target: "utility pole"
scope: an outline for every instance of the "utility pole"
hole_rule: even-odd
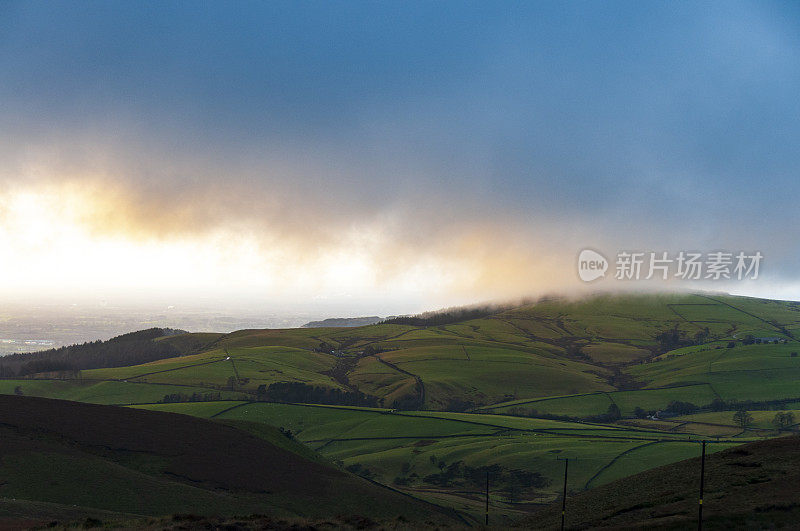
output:
[[[564,462],[565,460],[564,482],[562,501],[561,524],[561,530],[564,531],[565,527],[565,517],[566,503],[567,489],[568,469],[568,465],[569,459],[565,457]]]
[[[702,443],[701,472],[700,483],[699,510],[698,508],[698,531],[702,530],[703,497],[704,495],[704,471],[706,448],[706,442],[704,439]]]
[[[235,375],[237,383],[240,381],[240,377],[234,361],[232,355],[231,357],[226,348],[224,351],[227,357],[230,361],[232,365]]]
[[[486,480],[485,503],[485,525],[488,526],[489,520],[489,473],[487,470],[486,476]]]

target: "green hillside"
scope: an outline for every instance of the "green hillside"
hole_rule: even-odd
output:
[[[776,413],[800,409],[800,344],[794,337],[800,326],[799,303],[707,294],[650,294],[646,295],[601,295],[579,300],[555,299],[513,308],[443,314],[353,328],[311,328],[276,330],[244,330],[225,335],[187,334],[155,338],[180,351],[177,355],[133,366],[105,366],[77,371],[48,372],[0,379],[0,392],[167,411],[233,423],[253,434],[263,427],[284,428],[299,442],[354,472],[417,497],[456,508],[469,520],[480,522],[483,510],[478,474],[497,475],[491,506],[505,524],[560,495],[562,457],[576,458],[568,488],[578,492],[697,454],[699,439],[714,439],[713,451],[796,430],[796,425],[773,425]],[[733,420],[737,409],[747,409],[754,421],[743,424]],[[458,315],[481,315],[461,322]]]

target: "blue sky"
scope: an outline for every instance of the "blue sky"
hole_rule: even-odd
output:
[[[20,194],[40,207],[50,197],[64,197],[53,225],[75,224],[81,244],[105,257],[110,245],[143,246],[142,255],[192,263],[173,249],[195,245],[250,262],[243,272],[271,278],[248,282],[219,263],[189,280],[176,273],[170,285],[187,292],[214,282],[221,297],[254,291],[277,295],[276,284],[299,290],[306,297],[369,297],[429,304],[570,288],[576,275],[565,271],[581,248],[668,250],[762,250],[767,278],[748,292],[800,297],[796,240],[800,119],[800,7],[788,2],[239,2],[5,2],[0,5],[0,119],[0,183],[7,229],[27,222],[12,215]],[[162,288],[155,269],[135,280],[90,284],[97,293]],[[7,248],[19,247],[46,272],[53,245],[35,250],[6,235]],[[87,277],[61,272],[52,281],[65,289],[87,285]],[[36,284],[23,270],[9,270],[7,284]],[[352,268],[324,265],[345,262],[350,251],[358,256]],[[101,267],[120,267],[111,256]]]

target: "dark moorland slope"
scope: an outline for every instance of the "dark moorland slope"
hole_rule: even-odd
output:
[[[311,460],[291,451],[291,445],[280,446],[226,424],[181,415],[29,397],[0,396],[0,499],[15,501],[13,511],[0,503],[0,520],[16,515],[17,520],[33,523],[44,516],[74,519],[79,515],[96,517],[101,510],[130,515],[166,515],[186,512],[204,515],[267,514],[277,516],[330,517],[345,514],[385,519],[402,516],[408,520],[448,521],[450,513],[376,485],[325,464],[323,460]],[[26,513],[25,502],[31,503]]]
[[[706,456],[705,469],[704,529],[750,529],[797,528],[800,515],[800,436],[788,436],[743,445]],[[608,527],[630,529],[685,529],[697,526],[700,474],[700,457],[649,470],[570,497],[567,501],[567,528],[584,529]],[[526,526],[552,529],[560,527],[561,504],[560,500],[526,520]]]

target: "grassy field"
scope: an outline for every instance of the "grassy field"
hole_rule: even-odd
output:
[[[657,295],[599,296],[582,300],[552,300],[498,312],[488,317],[434,326],[380,324],[354,328],[247,330],[231,333],[165,337],[185,355],[135,366],[84,370],[78,375],[40,374],[25,379],[0,379],[0,393],[120,405],[214,419],[261,437],[273,437],[279,427],[293,436],[272,443],[302,444],[307,458],[335,462],[379,482],[426,499],[441,500],[479,521],[481,500],[464,487],[433,484],[427,479],[460,462],[469,467],[497,466],[541,475],[546,484],[527,494],[526,503],[545,502],[558,494],[564,456],[572,459],[569,489],[574,492],[597,487],[625,476],[696,455],[699,439],[714,439],[713,451],[775,434],[770,423],[776,411],[800,409],[800,345],[792,334],[800,328],[800,308],[793,303],[716,295],[669,294]],[[370,395],[379,407],[369,408],[320,404],[264,402],[258,391],[280,381]],[[744,431],[731,421],[736,401],[760,401],[753,425]],[[509,518],[529,509],[495,492],[493,499]],[[690,415],[671,416],[667,408],[676,401],[702,408]],[[743,344],[747,337],[784,338],[784,343]],[[724,400],[726,411],[713,412],[703,407]],[[660,414],[656,419],[633,418],[640,411]],[[164,403],[167,395],[180,397],[181,403]]]
[[[733,417],[735,412],[729,411],[722,411],[720,412],[707,412],[675,417],[676,421],[684,421],[698,423],[706,423],[720,425],[737,427],[739,426]],[[775,428],[772,422],[775,416],[778,411],[774,410],[760,411],[756,410],[752,410],[748,412],[753,418],[753,422],[747,427],[753,429],[774,430]],[[800,421],[800,410],[796,409],[787,409],[779,411],[792,413],[798,423]]]
[[[244,396],[239,392],[215,389],[199,386],[187,386],[160,384],[150,384],[127,381],[50,380],[39,379],[0,379],[0,394],[14,394],[19,392],[23,395],[109,405],[127,405],[139,403],[152,403],[162,400],[166,394],[219,394],[221,399],[240,399]]]
[[[710,404],[718,396],[707,382],[652,389],[643,389],[594,393],[530,400],[519,400],[502,403],[480,409],[485,411],[526,416],[551,415],[566,416],[579,418],[602,414],[607,411],[610,405],[615,404],[624,416],[631,416],[637,407],[650,411],[664,410],[669,403],[676,400],[685,401],[700,405]]]
[[[800,348],[800,343],[790,342],[785,344],[739,345],[733,348],[723,348],[696,352],[656,362],[639,365],[629,369],[629,373],[650,387],[704,382],[713,388],[715,394],[725,400],[743,400],[764,401],[800,398],[800,389],[796,384],[800,375],[800,358],[796,355]]]
[[[323,373],[333,368],[335,361],[330,356],[307,350],[286,347],[262,346],[212,350],[206,353],[158,361],[132,367],[87,370],[81,375],[88,379],[109,379],[151,383],[219,387],[227,386],[230,378],[235,378],[241,382],[237,389],[254,391],[259,385],[282,381],[297,381],[315,385],[339,387],[336,381]]]
[[[245,330],[226,335],[203,335],[195,341],[179,336],[169,339],[176,346],[208,345],[208,350],[136,366],[83,370],[82,380],[111,380],[254,393],[259,386],[279,382],[299,382],[314,386],[358,390],[378,397],[386,408],[403,399],[420,399],[424,409],[448,409],[455,400],[481,407],[558,396],[621,391],[618,374],[626,375],[648,389],[703,383],[712,388],[711,395],[687,387],[691,401],[713,397],[760,400],[794,397],[791,382],[800,368],[800,357],[790,355],[800,349],[800,344],[785,334],[800,324],[800,314],[794,304],[733,297],[676,294],[672,295],[601,296],[581,301],[547,301],[498,313],[487,318],[431,327],[382,324],[344,329]],[[592,404],[584,400],[586,408],[552,401],[534,409],[544,414],[600,414],[601,399]],[[699,344],[662,351],[658,335],[674,329],[689,341],[707,327],[709,335]],[[787,338],[787,344],[743,346],[739,340],[751,333]],[[640,407],[662,409],[674,398],[672,392],[646,394]],[[154,401],[142,386],[141,400],[129,395],[131,403]],[[733,339],[736,348],[723,348]],[[620,397],[622,409],[629,400]]]
[[[532,501],[545,502],[555,497],[560,488],[563,458],[567,457],[574,460],[569,489],[578,491],[662,464],[696,455],[699,437],[695,434],[662,430],[649,426],[601,425],[491,414],[420,411],[414,412],[394,412],[390,410],[291,404],[226,402],[213,404],[164,404],[135,407],[174,412],[228,421],[240,421],[277,426],[290,431],[297,440],[320,452],[323,456],[346,467],[358,466],[360,472],[371,478],[409,492],[425,489],[428,494],[444,493],[449,490],[427,484],[423,478],[441,471],[441,467],[460,461],[474,467],[493,465],[534,472],[546,478],[549,485],[537,490]],[[720,450],[738,442],[719,443],[713,450]]]

